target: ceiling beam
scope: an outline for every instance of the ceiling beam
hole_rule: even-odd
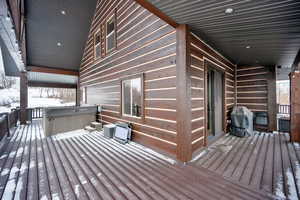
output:
[[[28,81],[28,86],[31,87],[40,87],[55,88],[77,88],[77,85],[75,84],[58,83],[56,83],[42,82],[38,81]]]
[[[74,70],[61,69],[57,68],[46,67],[38,66],[27,66],[27,70],[33,72],[39,72],[46,73],[57,74],[66,75],[79,76],[79,72]]]
[[[165,14],[160,10],[154,6],[146,0],[134,0],[146,9],[152,13],[166,22],[170,25],[175,28],[178,27],[179,24]]]

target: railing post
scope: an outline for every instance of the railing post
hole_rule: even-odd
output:
[[[9,113],[6,113],[5,116],[6,123],[7,129],[7,137],[10,137],[10,128],[9,117]]]
[[[276,115],[276,74],[275,70],[276,70],[275,66],[273,66],[269,68],[269,72],[267,76],[268,98],[268,129],[269,131],[273,131],[277,130]]]
[[[27,120],[27,114],[26,110],[28,106],[28,84],[27,73],[26,71],[22,71],[21,73],[20,71],[20,123],[22,124],[26,124]]]

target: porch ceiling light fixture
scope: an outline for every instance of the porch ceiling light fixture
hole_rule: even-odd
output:
[[[225,14],[232,14],[234,10],[232,9],[234,8],[228,8],[225,10]]]
[[[63,45],[59,42],[57,42],[57,46],[59,46],[59,47]]]
[[[248,46],[245,47],[248,49],[250,49],[252,47],[248,45]]]
[[[61,10],[61,14],[64,15],[66,15],[66,11],[65,10]]]

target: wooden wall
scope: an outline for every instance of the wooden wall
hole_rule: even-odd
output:
[[[81,87],[86,87],[87,99],[87,104],[101,104],[104,108],[102,115],[103,123],[109,123],[119,121],[124,121],[131,122],[134,128],[133,131],[135,141],[161,149],[172,154],[176,154],[176,66],[175,62],[176,56],[176,30],[132,0],[103,0],[98,2],[88,39],[84,52],[80,73],[80,80]],[[139,73],[144,73],[144,93],[145,117],[141,120],[122,118],[120,111],[121,98],[120,93],[120,78]],[[103,26],[110,12],[116,12],[117,24],[117,50],[96,61],[93,56],[93,35],[101,25]]]
[[[271,114],[272,108],[271,103],[272,99],[268,99],[273,92],[269,92],[270,84],[277,84],[270,79],[273,71],[268,67],[262,66],[238,66],[237,71],[237,105],[241,106],[245,106],[253,112],[268,112],[269,124],[268,126],[261,126],[261,125],[253,127],[257,130],[265,131],[275,129],[270,126],[276,122],[276,118],[274,123],[273,117],[269,114]],[[272,98],[274,98],[275,104],[273,109],[276,110],[276,96]]]
[[[245,106],[253,112],[267,112],[268,116],[268,126],[256,126],[255,128],[258,130],[268,131],[266,130],[272,131],[276,130],[276,79],[274,67],[256,66],[238,66],[237,71],[237,105]]]
[[[99,104],[103,105],[102,119],[103,123],[111,123],[119,121],[132,122],[133,128],[134,140],[141,143],[178,156],[177,145],[185,142],[179,140],[178,134],[188,134],[190,149],[189,154],[206,145],[205,128],[205,89],[204,67],[205,63],[209,63],[219,69],[224,71],[226,84],[224,97],[224,119],[235,103],[235,73],[236,67],[230,62],[203,42],[192,33],[188,32],[188,43],[184,47],[188,53],[187,59],[188,93],[189,98],[185,100],[191,106],[187,111],[189,117],[188,122],[190,131],[178,129],[178,92],[178,75],[178,67],[176,61],[176,29],[166,23],[132,0],[104,0],[98,3],[83,56],[80,72],[80,82],[81,88],[86,88],[86,99],[88,104]],[[121,108],[120,79],[126,76],[143,73],[144,79],[144,116],[142,120],[131,118],[125,118],[121,115],[120,106]],[[99,28],[104,26],[105,20],[115,11],[117,22],[117,50],[107,55],[102,54],[102,59],[94,60],[93,41],[93,35]],[[102,45],[105,49],[104,37],[102,37]],[[226,120],[224,120],[224,129],[226,129]],[[104,32],[102,28],[102,36]]]
[[[267,67],[261,66],[238,66],[237,71],[237,104],[241,106],[245,106],[254,112],[257,111],[262,111],[267,112],[268,110],[267,104],[268,100],[268,77],[269,71]]]
[[[217,69],[221,71],[225,74],[225,83],[224,106],[224,129],[226,129],[227,123],[226,119],[230,111],[235,103],[235,74],[236,66],[222,56],[200,40],[197,36],[191,33],[190,38],[190,56],[191,62],[190,69],[191,91],[191,121],[192,139],[191,137],[192,152],[194,152],[201,147],[207,145],[206,136],[206,116],[205,87],[206,78],[205,77],[205,66],[209,64],[214,66]]]

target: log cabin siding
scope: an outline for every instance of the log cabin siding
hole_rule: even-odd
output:
[[[237,70],[237,104],[241,106],[245,106],[254,112],[260,111],[264,112],[268,112],[268,77],[269,71],[267,67],[261,66],[239,66]]]
[[[175,29],[148,11],[132,0],[103,0],[98,2],[84,51],[80,71],[80,83],[81,87],[86,87],[87,101],[88,104],[99,104],[103,105],[102,119],[103,124],[124,121],[132,123],[133,127],[133,140],[143,144],[158,148],[172,154],[176,154],[176,48],[176,33]],[[134,118],[124,118],[121,114],[121,78],[131,75],[143,73],[144,95],[144,116],[142,120],[138,120]],[[112,13],[116,13],[117,49],[107,54],[103,53],[105,48],[105,21]],[[102,33],[102,58],[94,60],[94,52],[93,35],[102,26],[101,35]]]
[[[208,62],[212,65],[224,72],[225,76],[225,83],[224,106],[225,107],[224,114],[224,129],[228,128],[227,127],[227,119],[230,111],[235,104],[236,99],[235,98],[235,80],[236,66],[215,51],[210,47],[203,42],[195,35],[192,32],[190,35],[190,55],[191,63],[190,67],[191,89],[191,101],[192,106],[191,111],[192,118],[191,116],[192,137],[191,142],[192,148],[192,152],[194,152],[198,149],[206,145],[207,145],[206,138],[206,127],[205,90],[205,80],[206,82],[205,73],[205,63]]]
[[[255,127],[257,130],[272,131],[276,130],[276,88],[275,84],[276,84],[275,68],[271,66],[239,66],[237,70],[237,105],[245,106],[253,112],[267,112],[268,116],[268,125],[264,126],[260,125]]]

